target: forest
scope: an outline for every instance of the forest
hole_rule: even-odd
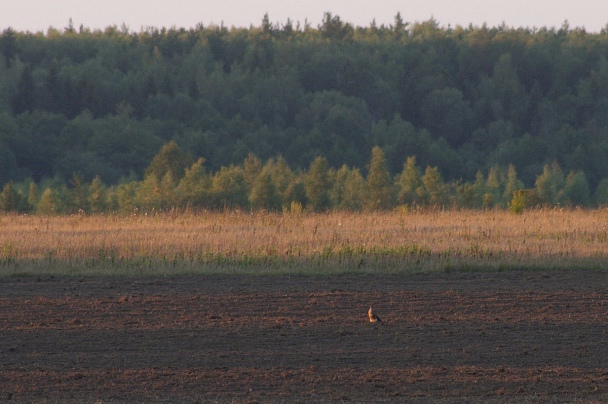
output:
[[[441,26],[436,20],[408,23],[398,13],[391,25],[356,27],[327,12],[318,26],[297,22],[273,23],[266,13],[259,26],[244,28],[199,25],[195,28],[143,28],[137,33],[124,26],[111,26],[102,31],[73,26],[71,19],[65,28],[33,33],[4,29],[0,40],[0,210],[48,213],[123,211],[177,207],[287,209],[390,209],[400,206],[453,206],[471,208],[507,207],[517,210],[529,205],[592,206],[608,203],[608,30],[593,34],[570,26],[534,28]]]

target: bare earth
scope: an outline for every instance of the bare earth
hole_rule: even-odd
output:
[[[0,401],[39,402],[338,402],[349,401],[400,402],[608,402],[608,272],[523,272],[463,273],[409,276],[267,277],[83,278],[0,278]],[[371,303],[385,322],[371,325],[366,313]]]

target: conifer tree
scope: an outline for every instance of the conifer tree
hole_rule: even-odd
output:
[[[88,203],[89,209],[91,213],[102,213],[108,210],[107,190],[100,177],[96,176],[91,183],[89,187],[88,194]]]
[[[324,157],[317,157],[311,164],[305,180],[306,196],[308,200],[308,207],[313,211],[322,211],[329,208],[329,191],[330,187],[329,176],[329,169],[327,161]]]
[[[357,167],[349,170],[344,183],[342,199],[342,208],[354,211],[358,211],[363,208],[366,196],[366,185],[365,180]]]
[[[36,213],[44,215],[54,215],[60,212],[61,208],[61,201],[57,192],[50,188],[46,188],[42,194],[38,203],[36,207]]]
[[[180,148],[175,141],[170,141],[162,147],[156,156],[155,156],[145,172],[145,177],[152,175],[159,181],[164,177],[166,173],[170,171],[174,179],[178,180],[182,178],[186,170],[192,163],[192,156]]]
[[[427,166],[424,174],[421,179],[423,186],[419,188],[419,194],[426,203],[431,206],[437,208],[445,206],[447,202],[447,190],[441,174],[439,171],[438,167],[433,167]]]
[[[159,205],[161,209],[169,209],[177,207],[176,189],[176,185],[173,176],[172,171],[168,171],[161,180],[159,184]]]
[[[21,203],[21,196],[15,187],[12,181],[9,181],[4,187],[0,195],[0,210],[6,212],[17,212]]]
[[[483,207],[490,208],[494,206],[498,206],[502,205],[502,188],[504,185],[504,173],[498,166],[494,166],[489,170],[486,182],[486,191],[483,197]]]
[[[386,165],[384,154],[380,147],[376,146],[372,150],[372,156],[369,168],[369,172],[366,181],[367,196],[366,201],[366,208],[370,210],[385,210],[394,207],[394,192],[391,177]]]
[[[209,203],[209,195],[211,191],[212,183],[211,177],[206,171],[204,164],[204,158],[199,158],[191,167],[185,170],[185,175],[180,181],[176,189],[176,193],[179,203],[183,206],[201,207]]]
[[[243,163],[243,172],[244,178],[249,188],[252,189],[257,178],[260,174],[262,170],[263,165],[260,159],[256,157],[253,153],[249,153],[245,159]]]
[[[248,196],[248,188],[244,177],[243,168],[239,166],[232,165],[228,167],[223,167],[214,175],[213,180],[212,192],[213,198],[213,207],[221,209],[231,208],[235,208],[239,207],[244,209],[249,207]]]
[[[109,198],[111,205],[117,207],[115,208],[124,213],[128,212],[132,212],[138,207],[137,198],[137,192],[140,184],[134,181],[121,184],[113,190],[110,194]]]
[[[272,174],[273,181],[277,189],[279,196],[284,204],[285,200],[285,195],[289,186],[294,179],[294,174],[288,164],[286,160],[280,155],[275,161],[271,159],[271,160],[266,164],[270,166],[270,170]]]
[[[290,210],[293,205],[297,205],[300,209],[308,204],[308,201],[306,191],[306,187],[304,183],[304,179],[302,175],[300,175],[293,179],[285,191],[283,200],[286,208]]]
[[[33,181],[31,181],[29,185],[28,190],[27,202],[30,208],[30,209],[34,209],[36,206],[38,202],[38,188],[37,184]]]
[[[282,206],[282,202],[280,198],[275,184],[273,180],[269,165],[268,167],[267,165],[257,177],[253,185],[249,198],[251,205],[254,209],[263,209],[271,211],[276,211],[280,210]]]
[[[507,204],[511,202],[514,196],[514,192],[524,189],[524,183],[517,178],[517,173],[515,168],[513,165],[509,165],[507,172],[507,177],[505,183],[505,188],[503,194],[503,205]]]
[[[605,178],[601,180],[596,189],[594,196],[595,203],[599,206],[603,207],[608,205],[608,178]]]
[[[347,165],[343,165],[340,169],[336,171],[331,189],[329,194],[330,198],[330,203],[333,208],[340,210],[344,208],[343,204],[344,188],[346,179],[350,170]]]
[[[476,174],[476,178],[474,183],[472,184],[472,188],[474,197],[472,205],[467,207],[477,209],[483,207],[483,199],[486,192],[486,180],[482,172],[478,171]]]
[[[416,164],[416,156],[412,156],[407,158],[404,164],[402,172],[398,178],[397,183],[399,188],[398,199],[398,203],[412,206],[417,201],[417,190],[422,184],[420,171]]]
[[[591,200],[589,184],[583,171],[579,171],[575,172],[570,172],[566,179],[565,187],[564,190],[565,198],[568,204],[576,206],[588,206]]]
[[[366,185],[365,180],[361,174],[359,169],[353,168],[343,165],[334,175],[333,185],[330,194],[331,205],[334,209],[343,210],[357,211],[362,209],[365,203],[366,197]]]
[[[88,195],[89,187],[86,183],[81,175],[75,173],[70,181],[71,187],[68,192],[68,201],[69,207],[73,212],[82,211],[86,212],[89,210],[88,201]]]
[[[148,175],[144,180],[137,185],[135,192],[135,205],[140,209],[147,211],[162,209],[160,208],[162,203],[160,181],[153,175]]]
[[[536,178],[535,187],[536,193],[541,204],[556,205],[565,203],[564,193],[565,179],[564,174],[557,162],[554,162],[550,165],[544,165],[542,174]]]

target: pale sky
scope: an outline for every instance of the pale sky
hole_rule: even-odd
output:
[[[368,26],[374,18],[378,25],[392,23],[397,12],[401,13],[403,20],[407,22],[425,21],[433,17],[443,26],[470,25],[481,26],[484,22],[489,26],[498,26],[503,22],[510,27],[560,27],[567,19],[571,28],[583,27],[590,32],[598,32],[608,24],[608,1],[604,0],[366,0],[339,0],[331,1],[307,0],[135,0],[0,0],[0,31],[10,27],[18,31],[46,32],[49,27],[63,29],[71,18],[76,28],[83,25],[94,30],[125,23],[132,31],[138,32],[143,28],[150,26],[160,28],[164,27],[191,28],[202,22],[205,26],[212,24],[241,27],[259,26],[265,13],[269,14],[270,22],[284,24],[289,17],[294,23],[300,21],[303,25],[306,18],[315,27],[320,23],[324,12],[328,11],[355,26]]]

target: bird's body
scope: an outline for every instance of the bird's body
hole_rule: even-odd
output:
[[[373,307],[371,305],[368,311],[368,314],[370,322],[374,323],[378,322],[382,322],[381,318],[373,311]]]

